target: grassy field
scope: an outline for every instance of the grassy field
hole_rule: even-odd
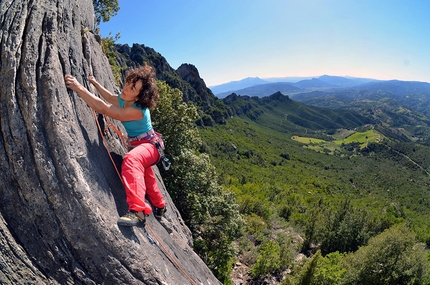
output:
[[[365,148],[369,143],[380,143],[384,138],[384,136],[378,132],[372,129],[362,132],[350,132],[345,131],[337,134],[337,139],[330,141],[308,137],[298,136],[292,136],[292,140],[296,141],[305,145],[305,149],[306,148],[319,152],[323,153],[334,154],[336,150],[340,152],[340,146],[343,144],[349,144],[356,143],[360,144],[361,149]],[[342,134],[347,136],[343,137],[342,138]]]
[[[347,144],[355,142],[361,143],[360,144],[362,148],[366,147],[369,143],[375,142],[378,143],[382,141],[384,136],[378,132],[372,129],[364,132],[356,132],[352,134],[346,138],[342,140],[336,140],[335,142],[338,144],[343,144],[341,143]]]

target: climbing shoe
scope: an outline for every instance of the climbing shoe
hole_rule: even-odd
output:
[[[167,210],[167,208],[165,207],[161,208],[155,208],[154,212],[154,216],[158,219],[161,219],[164,214]]]
[[[145,226],[146,221],[145,216],[146,215],[142,212],[130,211],[125,215],[119,218],[117,224],[121,226],[130,226],[128,227],[135,226]]]

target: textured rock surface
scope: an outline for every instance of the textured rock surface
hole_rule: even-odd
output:
[[[125,150],[116,134],[110,129],[104,129],[109,124],[100,116],[95,116],[91,109],[74,93],[66,89],[63,78],[65,74],[73,74],[81,82],[91,73],[108,89],[117,91],[109,65],[92,30],[94,26],[94,15],[91,0],[26,1],[22,0],[0,0],[0,38],[1,44],[0,81],[0,284],[220,284],[191,248],[191,235],[170,200],[160,177],[159,182],[168,201],[169,210],[160,223],[150,215],[147,228],[119,228],[116,224],[118,217],[126,212],[125,196],[120,180],[104,146],[96,121],[100,122],[115,164],[119,166]]]

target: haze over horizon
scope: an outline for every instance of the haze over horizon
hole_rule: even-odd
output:
[[[378,1],[368,0],[359,1],[347,0],[313,0],[295,1],[273,0],[264,1],[250,0],[239,0],[235,1],[217,0],[176,2],[172,0],[158,1],[153,0],[131,1],[119,0],[120,12],[108,22],[100,25],[101,33],[103,37],[120,33],[120,38],[116,43],[127,44],[139,43],[152,48],[164,56],[170,65],[176,69],[183,63],[194,64],[207,86],[213,86],[250,77],[268,78],[279,77],[317,77],[323,75],[346,76],[384,80],[399,79],[397,80],[430,82],[430,54],[428,50],[430,38],[426,36],[430,27],[430,19],[427,15],[430,7],[430,1],[382,0]]]

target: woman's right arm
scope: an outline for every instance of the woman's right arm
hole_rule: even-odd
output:
[[[118,97],[118,96],[113,94],[110,92],[99,83],[97,81],[94,76],[89,76],[88,79],[96,88],[99,93],[105,100],[111,104],[116,105],[114,106],[119,106]]]

